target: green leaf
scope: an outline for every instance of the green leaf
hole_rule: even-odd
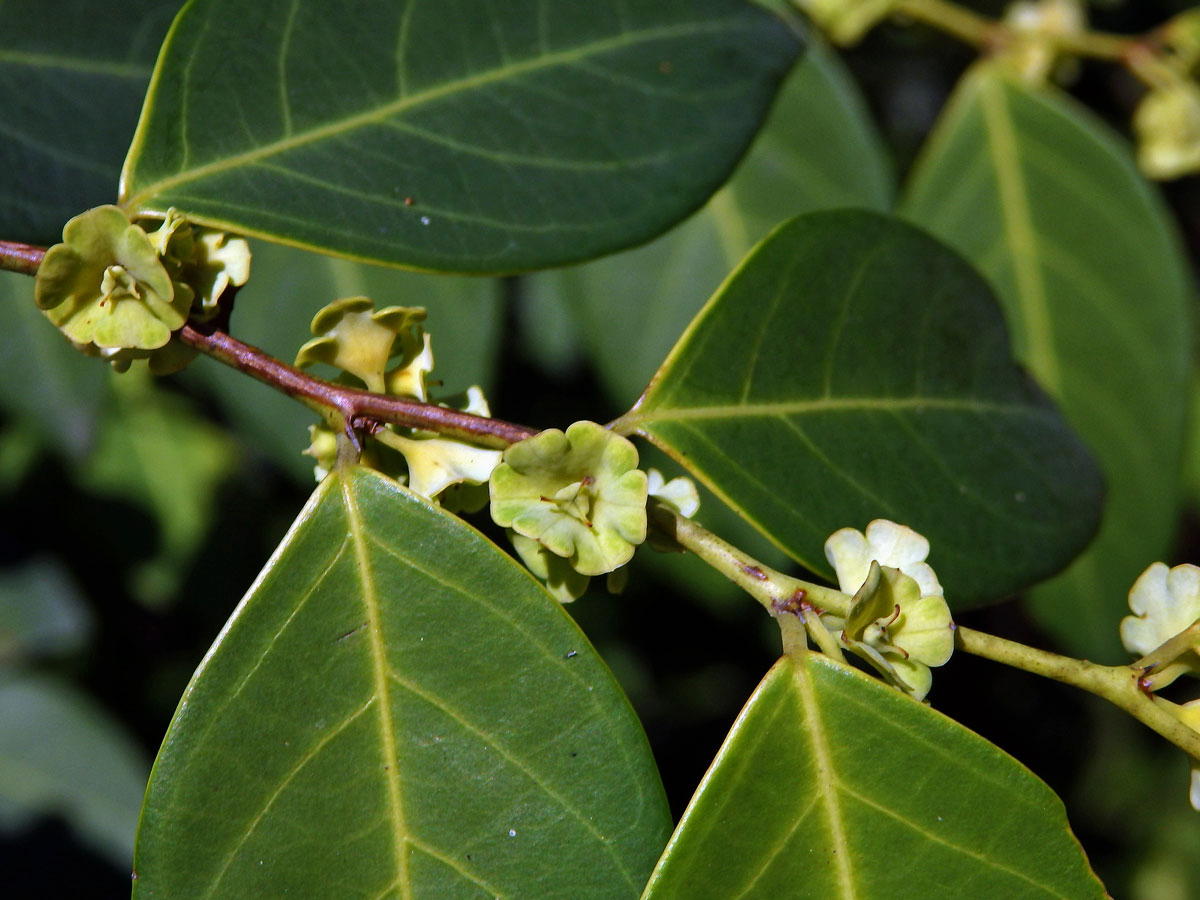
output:
[[[115,200],[121,163],[137,120],[159,45],[182,1],[156,2],[149,0],[10,0],[0,5],[0,94],[7,98],[0,133],[0,232],[5,239],[41,244],[57,243],[64,223],[78,212]]]
[[[726,178],[761,123],[777,85],[798,52],[798,38],[773,15],[735,0],[662,0],[630,4],[613,0],[570,5],[537,0],[358,3],[354,11],[312,0],[197,0],[186,7],[168,36],[122,177],[122,203],[133,212],[161,212],[174,205],[202,223],[350,256],[422,269],[477,272],[514,271],[584,259],[644,241],[692,211]]]
[[[52,558],[39,558],[15,567],[0,570],[0,665],[24,658],[34,658],[44,655],[61,655],[77,651],[83,647],[94,627],[93,616],[60,560]]]
[[[780,227],[752,252],[690,326],[638,404],[615,424],[619,432],[643,434],[678,459],[783,549],[819,574],[831,573],[823,557],[824,540],[841,526],[861,528],[880,516],[910,526],[931,540],[931,561],[953,605],[1002,597],[1062,567],[1092,536],[1100,508],[1100,481],[1090,457],[1034,384],[1011,362],[1003,321],[989,288],[973,270],[936,241],[900,221],[863,210],[810,213]]]
[[[1097,541],[1061,577],[1033,592],[1039,617],[1071,651],[1095,658],[1124,659],[1116,634],[1128,588],[1146,566],[1168,553],[1178,505],[1178,481],[1190,374],[1192,289],[1170,215],[1153,189],[1136,170],[1129,149],[1088,113],[1056,89],[1032,90],[985,66],[970,75],[953,98],[915,171],[903,205],[904,214],[957,248],[986,275],[998,294],[1012,332],[1015,351],[1095,453],[1106,480],[1106,510]]]
[[[807,652],[799,662],[784,656],[756,689],[694,796],[643,895],[643,900],[754,900],[840,898],[844,900],[957,900],[968,896],[977,900],[1099,900],[1107,896],[1069,830],[1061,802],[1047,786],[1001,750],[949,719],[846,666]]]
[[[38,815],[61,815],[85,842],[123,869],[129,866],[147,769],[142,754],[131,737],[95,703],[59,682],[40,677],[23,676],[0,679],[0,824],[0,831],[12,832],[25,826]]]
[[[811,210],[849,206],[883,209],[890,207],[893,181],[882,142],[868,115],[865,102],[837,55],[814,35],[804,58],[784,84],[767,125],[732,179],[689,221],[646,247],[578,267],[535,275],[524,281],[531,313],[524,318],[533,328],[564,327],[547,307],[566,307],[611,397],[624,408],[639,394],[698,309],[756,242],[782,221]],[[559,347],[562,341],[534,339],[528,343]]]
[[[489,390],[497,363],[503,309],[499,282],[491,279],[433,276],[368,265],[265,243],[255,243],[249,284],[239,291],[231,326],[235,336],[289,363],[312,336],[309,326],[313,314],[338,297],[370,296],[380,308],[391,305],[424,306],[429,310],[425,325],[432,337],[435,366],[432,377],[443,384],[433,390],[434,397],[457,393],[476,383]],[[308,426],[318,421],[313,413],[293,399],[234,370],[207,360],[197,360],[189,369],[187,376],[205,383],[248,442],[302,482],[312,483],[314,459],[301,453],[309,445]]]
[[[199,551],[216,512],[217,489],[237,461],[235,449],[226,434],[197,416],[193,407],[183,399],[158,388],[146,369],[140,366],[116,377],[114,385],[116,403],[102,422],[96,447],[80,473],[81,484],[92,491],[137,501],[154,514],[159,526],[159,540],[156,556],[134,573],[133,592],[145,603],[160,603],[175,593],[184,572]]]
[[[74,350],[70,344],[35,306],[33,293],[34,281],[27,276],[0,271],[0,407],[34,430],[42,442],[69,459],[82,460],[92,449],[98,419],[110,396],[110,379],[107,366]]]
[[[670,820],[660,782],[641,728],[613,678],[566,613],[520,567],[466,525],[368,469],[353,468],[322,483],[199,669],[180,704],[152,773],[138,838],[134,898],[266,897],[485,898],[615,898],[637,896],[669,832]]]

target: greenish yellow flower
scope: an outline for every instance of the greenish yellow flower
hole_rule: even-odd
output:
[[[1063,66],[1061,48],[1066,40],[1083,36],[1086,32],[1087,22],[1083,5],[1077,0],[1023,0],[1010,4],[1003,20],[1009,31],[1009,43],[993,57],[1028,83],[1036,85],[1044,84],[1054,73],[1061,75]]]
[[[1200,732],[1200,700],[1193,700],[1178,707],[1177,714],[1180,720],[1195,731]],[[1190,782],[1189,799],[1193,809],[1200,811],[1200,761],[1193,757],[1190,761]]]
[[[536,540],[517,533],[508,528],[507,533],[518,555],[533,575],[543,582],[546,588],[556,600],[562,603],[572,602],[585,593],[592,578],[575,570],[567,560],[551,552],[542,544]]]
[[[795,0],[796,4],[826,32],[834,43],[844,46],[852,45],[858,42],[864,34],[889,15],[898,0]]]
[[[185,293],[176,294],[175,287],[144,230],[130,222],[125,213],[115,206],[101,206],[72,218],[63,229],[63,242],[50,247],[38,270],[35,288],[36,303],[57,327],[76,345],[93,345],[101,351],[126,349],[153,350],[166,346],[173,332],[185,323],[193,297]]]
[[[428,400],[424,378],[433,366],[431,344],[421,325],[426,314],[423,308],[389,307],[375,312],[373,302],[367,297],[352,297],[338,300],[319,311],[311,322],[311,330],[316,337],[300,349],[294,364],[303,367],[319,362],[337,367],[356,377],[371,391],[411,397],[423,401]],[[388,363],[397,356],[400,362],[389,371]]]
[[[831,616],[822,618],[834,628],[840,627],[842,644],[871,663],[880,673],[917,699],[924,699],[932,683],[931,667],[943,665],[952,655],[954,644],[954,624],[939,581],[925,560],[929,550],[928,541],[913,530],[886,520],[873,520],[864,534],[848,528],[839,530],[826,541],[826,555],[835,569],[841,591],[855,595],[852,606],[844,621]]]
[[[564,432],[552,428],[509,447],[491,478],[491,514],[497,523],[539,543],[584,575],[598,575],[610,572],[627,563],[646,536],[647,475],[637,468],[638,456],[633,443],[593,422],[576,422]]]
[[[1181,80],[1174,84],[1153,90],[1144,97],[1134,114],[1133,128],[1138,140],[1137,160],[1142,171],[1152,178],[1167,180],[1200,171],[1200,85],[1190,81]]]

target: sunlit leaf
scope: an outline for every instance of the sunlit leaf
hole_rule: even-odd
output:
[[[1130,151],[1103,125],[1057,90],[1034,91],[985,66],[968,77],[948,107],[918,166],[903,205],[904,214],[960,250],[990,280],[1006,312],[1016,352],[1095,453],[1106,478],[1106,509],[1098,540],[1061,577],[1033,592],[1038,617],[1074,652],[1117,661],[1126,658],[1117,640],[1117,623],[1125,612],[1125,593],[1143,568],[1168,552],[1179,500],[1177,488],[1190,373],[1192,288],[1170,216],[1154,190],[1136,170]]]
[[[199,669],[178,708],[152,775],[138,837],[134,898],[294,897],[441,898],[451,897],[636,898],[666,838],[670,822],[658,776],[641,728],[612,677],[568,616],[523,570],[466,525],[369,470],[353,469],[323,482]]]
[[[895,900],[902,897],[930,900],[1100,900],[1107,897],[1067,825],[1062,804],[1050,789],[1012,758],[957,723],[851,669],[810,653],[798,662],[784,656],[757,688],[702,782],[643,895],[643,900],[810,900]]]
[[[0,93],[6,98],[0,132],[0,234],[4,239],[46,244],[60,241],[63,224],[78,212],[116,199],[120,166],[136,124],[159,45],[183,0],[53,0],[8,0],[0,5]]]
[[[427,307],[425,327],[432,337],[435,365],[432,378],[442,383],[432,390],[435,397],[461,392],[474,383],[490,389],[497,361],[502,315],[499,282],[493,279],[439,276],[400,271],[258,242],[254,244],[250,283],[239,292],[230,328],[235,336],[289,363],[312,335],[308,324],[319,309],[341,297],[368,296],[381,308],[394,305]],[[314,459],[301,453],[309,444],[308,426],[318,421],[312,411],[281,393],[211,360],[199,359],[188,370],[189,377],[202,380],[216,392],[217,400],[251,444],[301,481],[312,483]],[[333,376],[332,369],[311,374]]]
[[[829,574],[822,547],[832,531],[884,517],[910,526],[930,538],[932,562],[952,604],[999,598],[1063,567],[1093,534],[1099,510],[1100,478],[1089,456],[1043,395],[1011,360],[1002,316],[985,282],[958,257],[924,234],[897,220],[861,210],[804,215],[781,227],[757,247],[689,327],[639,403],[615,425],[620,432],[642,434],[677,458],[783,549],[818,573]]]
[[[0,677],[0,802],[0,829],[11,832],[27,825],[39,815],[61,815],[85,841],[123,870],[130,865],[134,833],[145,783],[146,764],[134,741],[98,705],[58,681],[32,676]]]
[[[167,40],[122,178],[122,203],[133,212],[161,212],[174,205],[203,222],[304,246],[416,268],[476,272],[514,271],[588,258],[651,238],[696,208],[724,180],[759,126],[779,80],[796,56],[799,41],[787,26],[763,10],[734,0],[556,3],[546,0],[361,2],[351,10],[312,0],[196,0],[181,14]]]

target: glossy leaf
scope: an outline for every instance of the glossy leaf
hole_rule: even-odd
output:
[[[63,684],[41,676],[12,676],[0,678],[0,812],[0,831],[10,832],[23,828],[39,816],[61,815],[84,841],[124,870],[130,865],[134,833],[145,783],[146,763],[135,742],[99,705]]]
[[[133,134],[158,48],[181,1],[157,2],[150,0],[9,0],[0,5],[0,92],[6,99],[0,133],[0,234],[5,239],[47,244],[59,241],[64,223],[82,210],[115,200],[121,163]]]
[[[234,335],[290,364],[300,347],[313,336],[308,325],[316,312],[337,298],[368,295],[380,308],[393,305],[424,306],[429,311],[425,325],[431,336],[436,366],[431,376],[443,385],[434,389],[434,396],[457,393],[476,383],[490,390],[498,355],[502,313],[499,281],[491,279],[426,275],[354,262],[261,242],[254,243],[251,281],[239,292],[231,327]],[[301,453],[309,444],[308,426],[318,421],[312,411],[281,393],[223,365],[200,358],[188,369],[189,377],[205,382],[249,445],[262,452],[303,483],[312,484],[314,459]],[[331,377],[334,370],[314,371],[315,375]]]
[[[892,178],[882,142],[869,117],[864,100],[836,54],[815,37],[810,40],[806,54],[785,83],[767,125],[729,183],[718,191],[699,214],[648,246],[577,267],[536,274],[523,281],[531,309],[525,318],[533,328],[544,329],[557,322],[555,306],[572,320],[611,397],[624,409],[641,391],[702,304],[758,240],[780,222],[811,210],[841,207],[887,208],[891,204]],[[562,342],[539,337],[529,343],[558,347]]]
[[[734,0],[662,0],[630,4],[609,0],[580,4],[460,0],[359,3],[353,11],[310,0],[196,0],[180,15],[166,43],[122,178],[122,203],[133,212],[160,212],[175,205],[201,222],[331,252],[423,269],[499,273],[593,257],[650,238],[693,210],[725,179],[755,132],[799,45],[791,30],[765,11]]]
[[[1047,786],[998,748],[949,719],[854,670],[812,653],[798,661],[783,657],[757,688],[702,782],[647,887],[642,900],[754,900],[840,898],[844,900],[961,900],[1100,900],[1107,896],[1069,830],[1061,802]]]
[[[610,674],[564,611],[516,564],[466,525],[372,471],[355,468],[323,482],[207,656],[180,703],[152,775],[138,837],[134,898],[307,897],[442,898],[450,897],[599,898],[637,897],[668,834],[670,822],[657,772],[640,726]]]
[[[1087,453],[1043,395],[1010,360],[1004,323],[989,288],[973,270],[935,240],[897,220],[863,210],[811,213],[783,225],[754,250],[689,327],[639,403],[615,425],[620,432],[642,434],[676,457],[772,540],[816,572],[829,574],[822,547],[832,531],[882,517],[908,525],[930,538],[932,562],[953,605],[999,598],[1064,566],[1092,535],[1099,512],[1100,478]]]
[[[957,248],[984,273],[998,293],[1012,332],[1015,352],[1061,408],[1065,417],[1095,452],[1106,479],[1106,510],[1098,540],[1061,577],[1033,592],[1039,617],[1072,652],[1118,661],[1125,658],[1116,636],[1127,590],[1146,565],[1168,552],[1178,506],[1178,479],[1190,374],[1192,289],[1170,215],[1155,192],[1135,168],[1129,149],[1087,112],[1057,90],[1036,91],[1008,80],[1001,72],[983,66],[966,79],[946,111],[915,172],[903,205],[904,214]]]

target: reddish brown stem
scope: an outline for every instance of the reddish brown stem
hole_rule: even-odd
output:
[[[298,400],[321,414],[335,412],[342,418],[348,431],[355,435],[385,423],[427,430],[480,445],[501,449],[537,433],[534,429],[501,420],[486,418],[434,405],[342,386],[313,377],[214,327],[187,323],[177,334],[182,342]],[[0,268],[34,276],[46,252],[45,248],[0,240]]]

